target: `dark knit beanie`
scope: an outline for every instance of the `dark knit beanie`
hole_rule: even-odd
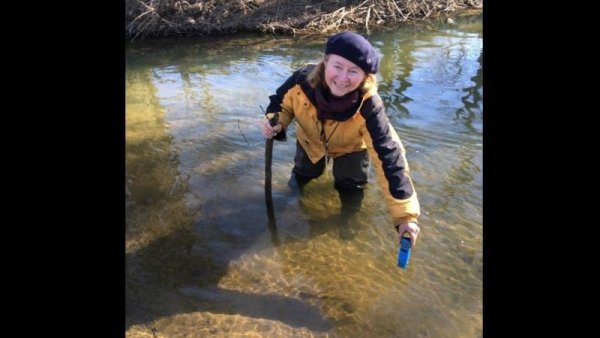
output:
[[[325,54],[335,54],[341,56],[354,63],[367,73],[376,73],[378,69],[378,63],[379,59],[378,55],[370,43],[363,37],[353,32],[345,31],[331,36],[327,41]]]

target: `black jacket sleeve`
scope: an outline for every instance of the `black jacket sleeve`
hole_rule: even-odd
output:
[[[379,95],[375,95],[366,101],[361,112],[366,121],[366,128],[370,135],[373,142],[373,147],[382,163],[384,173],[389,185],[389,192],[394,198],[401,199],[405,199],[410,198],[413,193],[413,189],[405,170],[407,166],[405,158],[401,153],[400,144],[393,139],[390,132],[391,125],[385,111],[383,103]]]
[[[270,102],[266,110],[266,113],[277,112],[281,112],[281,105],[283,101],[284,97],[288,91],[296,85],[304,82],[308,74],[312,69],[315,65],[306,65],[300,69],[299,69],[292,74],[276,91],[274,95],[269,96]],[[286,132],[284,128],[282,131],[277,134],[274,138],[276,140],[280,140],[281,141],[286,140]]]

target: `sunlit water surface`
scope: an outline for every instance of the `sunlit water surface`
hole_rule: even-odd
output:
[[[335,217],[341,208],[330,171],[308,185],[302,198],[286,187],[293,164],[295,129],[292,125],[287,142],[275,142],[273,157],[273,187],[277,232],[268,231],[264,192],[264,143],[259,127],[262,106],[268,106],[268,97],[297,68],[305,63],[319,61],[324,47],[324,38],[300,39],[250,36],[137,43],[126,48],[126,332],[128,337],[283,336],[306,337],[482,337],[482,16],[471,16],[456,20],[456,24],[423,23],[389,32],[376,32],[369,38],[383,57],[378,76],[380,92],[390,120],[404,142],[422,209],[422,232],[406,272],[396,267],[396,236],[377,184],[370,183],[350,241],[341,239]]]

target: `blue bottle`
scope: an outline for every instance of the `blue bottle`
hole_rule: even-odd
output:
[[[401,237],[400,247],[398,253],[398,257],[397,264],[400,268],[405,269],[406,269],[409,262],[411,252],[412,242],[411,244],[411,239],[408,237],[403,237],[405,236]]]

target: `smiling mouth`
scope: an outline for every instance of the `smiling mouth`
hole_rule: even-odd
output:
[[[335,81],[333,81],[333,83],[335,86],[336,87],[340,89],[346,89],[350,86],[348,85],[342,85]]]

